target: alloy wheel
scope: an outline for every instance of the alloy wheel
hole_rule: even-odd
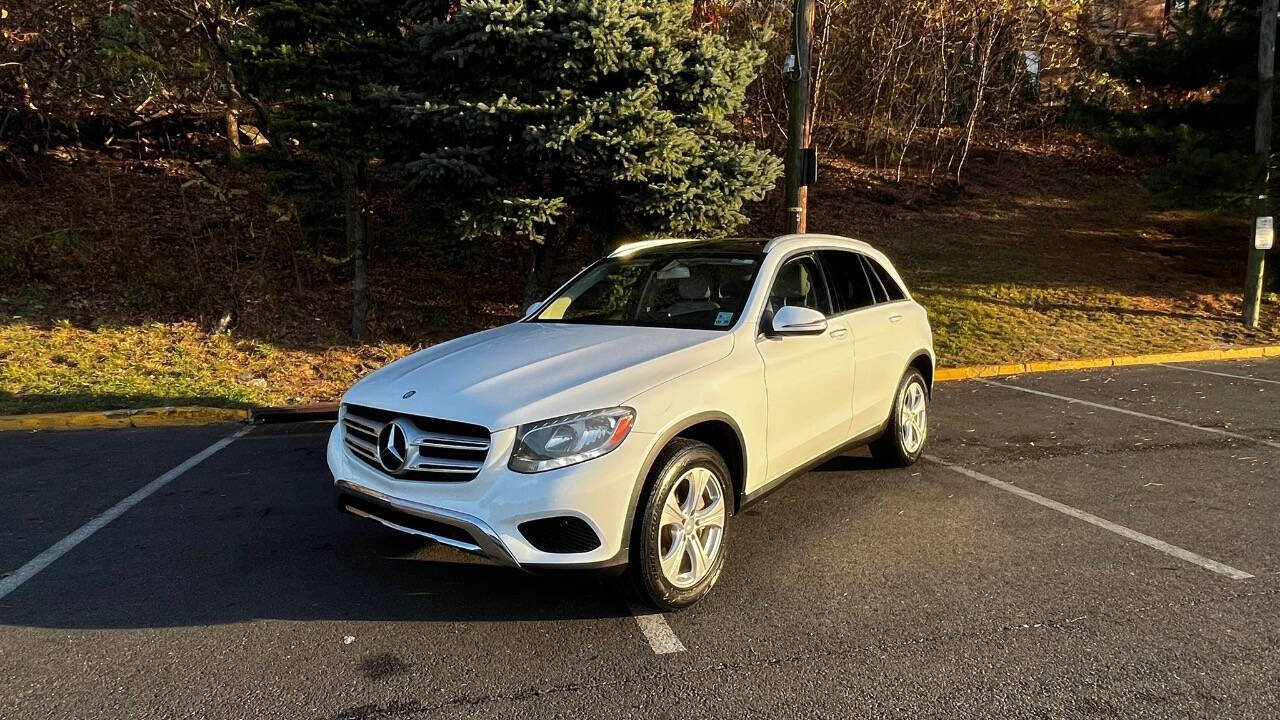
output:
[[[923,448],[927,435],[927,403],[925,390],[919,382],[910,382],[901,398],[899,412],[899,431],[903,449],[908,455],[914,455]]]
[[[677,588],[683,589],[691,587],[703,579],[711,569],[721,549],[726,515],[726,505],[722,482],[710,469],[698,466],[687,469],[671,487],[664,502],[659,527],[659,559],[662,572],[667,581]]]

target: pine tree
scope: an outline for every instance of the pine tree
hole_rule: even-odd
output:
[[[407,47],[404,32],[407,17],[403,0],[256,0],[249,4],[252,32],[240,40],[236,49],[250,88],[261,98],[268,114],[273,143],[293,161],[305,163],[340,190],[348,252],[353,275],[353,305],[351,333],[357,340],[365,336],[367,311],[368,191],[367,179],[370,162],[381,153],[394,133],[384,88],[394,83]]]
[[[772,154],[735,138],[732,122],[764,56],[756,46],[734,47],[722,36],[701,32],[693,26],[691,0],[476,0],[461,3],[452,17],[418,26],[399,96],[411,129],[401,147],[416,195],[456,222],[465,237],[511,233],[528,240],[535,256],[526,299],[541,297],[554,256],[571,239],[591,238],[600,249],[620,239],[650,233],[723,235],[745,222],[744,204],[762,198],[780,174],[780,163]]]

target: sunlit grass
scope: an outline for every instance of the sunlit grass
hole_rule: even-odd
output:
[[[917,291],[916,298],[928,308],[933,329],[936,350],[942,363],[950,366],[1202,350],[1234,345],[1243,328],[1234,317],[1148,308],[1134,298],[1114,293],[1056,289],[1013,288],[1006,286],[965,286],[962,290],[934,287]]]
[[[332,400],[363,374],[410,351],[405,345],[378,345],[310,350],[280,350],[264,342],[239,340],[228,334],[210,335],[187,323],[83,329],[62,322],[46,329],[12,321],[0,327],[0,414],[81,409],[119,409],[169,405],[200,405],[234,407],[292,404]]]

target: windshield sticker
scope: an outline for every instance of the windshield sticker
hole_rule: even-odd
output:
[[[717,327],[727,326],[732,322],[733,314],[732,312],[719,312],[714,322]]]

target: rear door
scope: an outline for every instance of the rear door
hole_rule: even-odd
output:
[[[865,369],[865,380],[855,398],[854,407],[855,423],[865,431],[878,426],[888,419],[897,387],[907,362],[904,350],[904,321],[906,298],[904,291],[879,262],[866,255],[858,254],[877,304],[861,315],[852,327],[856,339],[861,332],[865,339],[857,349],[859,367]]]
[[[902,318],[901,307],[894,304],[906,297],[894,281],[888,289],[880,275],[885,272],[875,261],[857,252],[842,250],[826,250],[819,252],[830,279],[837,311],[851,332],[854,348],[854,390],[850,399],[852,411],[851,436],[856,436],[876,428],[887,418],[903,363],[894,338]]]

